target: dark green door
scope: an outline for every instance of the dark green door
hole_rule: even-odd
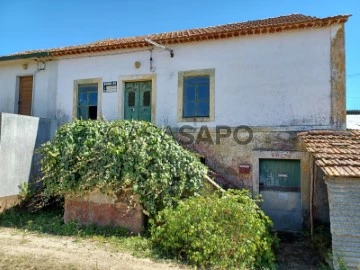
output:
[[[125,82],[125,94],[124,115],[124,119],[129,120],[140,120],[147,121],[151,122],[151,89],[152,81],[140,81],[138,82]]]
[[[263,198],[262,208],[267,215],[273,220],[275,230],[281,230],[298,231],[302,229],[302,218],[301,195],[301,185],[300,160],[287,160],[265,159],[261,159],[259,163],[260,165],[260,177],[259,181],[260,193]]]

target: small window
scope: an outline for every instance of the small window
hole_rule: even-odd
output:
[[[135,105],[135,92],[133,91],[129,92],[128,93],[128,106],[130,107],[134,107]]]
[[[205,69],[203,70],[196,70],[179,72],[178,97],[178,121],[181,122],[204,121],[214,121],[214,103],[215,69]]]
[[[185,77],[184,80],[183,108],[183,118],[192,117],[209,117],[209,91],[210,93],[209,86],[209,76],[196,76],[192,77]]]
[[[151,95],[150,91],[145,91],[143,94],[143,106],[150,106],[151,100]]]
[[[98,84],[94,83],[92,84],[79,84],[78,87],[78,112],[77,116],[79,119],[86,120],[90,119],[95,120],[97,119],[98,101]]]

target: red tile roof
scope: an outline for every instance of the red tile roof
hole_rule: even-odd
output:
[[[132,48],[139,48],[150,47],[152,46],[143,40],[147,38],[165,45],[169,45],[181,43],[231,38],[241,36],[258,34],[275,33],[284,31],[297,29],[325,27],[334,24],[345,23],[351,15],[340,15],[332,17],[320,18],[302,15],[303,14],[294,14],[290,15],[272,18],[236,23],[227,24],[223,25],[179,31],[133,37],[114,39],[108,39],[87,44],[46,50],[35,50],[18,53],[14,55],[25,55],[37,53],[47,53],[51,56],[57,56],[78,54]]]
[[[305,148],[314,156],[316,165],[322,169],[327,176],[346,177],[360,177],[360,130],[351,130],[347,131],[311,131],[297,134],[305,144]]]

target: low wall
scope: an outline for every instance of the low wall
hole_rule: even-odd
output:
[[[5,210],[10,208],[18,204],[19,203],[19,199],[17,195],[14,195],[12,196],[1,197],[0,200],[0,213],[1,213]]]
[[[97,191],[88,194],[82,197],[67,197],[65,200],[65,204],[64,221],[67,222],[74,221],[84,225],[95,224],[101,226],[118,226],[126,228],[132,233],[138,234],[143,230],[144,220],[143,209],[137,202],[135,206],[130,206],[128,200],[119,200],[118,198],[105,195]],[[135,199],[133,200],[136,202],[139,200]]]
[[[0,118],[0,198],[17,195],[19,192],[19,186],[23,183],[28,182],[39,174],[38,164],[39,156],[34,154],[34,150],[43,143],[49,140],[55,132],[56,128],[56,122],[48,119],[42,119],[35,117],[4,113],[0,113]]]

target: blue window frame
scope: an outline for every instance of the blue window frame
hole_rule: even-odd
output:
[[[209,76],[190,76],[184,78],[183,101],[183,118],[198,117],[209,117],[210,101],[210,81]]]
[[[78,113],[77,115],[79,119],[86,120],[91,119],[95,120],[97,119],[98,97],[98,85],[97,83],[93,84],[82,84],[78,86]]]

